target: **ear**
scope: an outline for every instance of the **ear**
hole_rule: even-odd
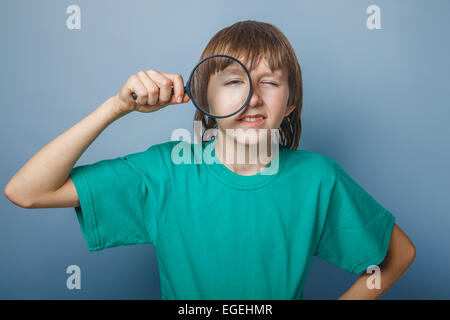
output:
[[[290,105],[292,106],[288,106],[286,109],[284,116],[286,117],[294,110],[296,106],[294,105]]]

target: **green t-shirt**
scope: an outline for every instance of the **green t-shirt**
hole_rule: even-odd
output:
[[[160,278],[162,299],[303,299],[303,288],[312,258],[316,256],[355,274],[363,272],[371,265],[379,265],[385,258],[395,221],[393,214],[384,208],[347,174],[335,160],[321,154],[305,150],[293,150],[280,146],[277,174],[264,174],[272,168],[272,164],[258,175],[246,176],[235,174],[219,161],[214,152],[214,140],[200,144],[175,141],[156,144],[144,151],[73,168],[71,174],[80,202],[80,207],[75,208],[81,230],[90,251],[125,245],[152,244],[155,248]],[[186,148],[179,155],[191,156],[191,163],[175,164],[171,157],[174,146]],[[208,164],[198,158],[199,152],[205,151],[212,146],[210,154],[218,163]]]

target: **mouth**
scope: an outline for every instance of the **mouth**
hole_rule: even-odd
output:
[[[236,120],[240,123],[248,127],[256,127],[260,125],[264,122],[266,118],[264,115],[260,114],[257,114],[253,115],[247,115],[243,116]]]

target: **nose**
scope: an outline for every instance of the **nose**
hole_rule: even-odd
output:
[[[257,106],[261,103],[261,98],[260,94],[259,89],[255,84],[252,84],[252,86],[250,98],[247,105],[248,106],[252,107]]]
[[[250,97],[247,103],[243,109],[236,115],[236,118],[240,118],[242,115],[246,113],[249,108],[253,108],[258,106],[260,105],[262,101],[261,96],[259,90],[259,88],[252,83],[252,89],[251,87]]]

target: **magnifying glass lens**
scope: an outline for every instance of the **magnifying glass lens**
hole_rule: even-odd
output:
[[[250,95],[251,88],[249,75],[244,67],[236,61],[230,58],[220,56],[216,56],[205,60],[196,67],[190,79],[190,85],[191,97],[193,101],[197,106],[202,111],[214,117],[226,117],[234,114],[243,107]]]

